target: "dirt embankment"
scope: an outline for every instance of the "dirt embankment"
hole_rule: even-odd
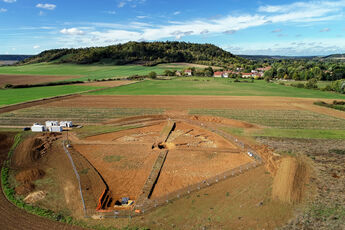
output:
[[[79,228],[56,222],[34,215],[30,214],[23,210],[18,208],[12,204],[7,200],[2,192],[2,188],[0,187],[1,192],[0,193],[0,229],[5,230],[24,230],[31,229],[35,230],[48,229],[61,229],[65,230],[70,229],[82,229]],[[2,167],[3,161],[7,159],[7,154],[13,143],[14,134],[8,134],[0,133],[0,168]]]
[[[309,181],[309,177],[310,169],[307,163],[301,158],[285,157],[281,161],[273,182],[272,195],[273,199],[276,199],[284,202],[291,203],[297,203],[301,202],[306,189],[306,185]]]

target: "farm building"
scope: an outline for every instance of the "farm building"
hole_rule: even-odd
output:
[[[184,74],[188,76],[192,76],[192,70],[186,70],[185,69]]]
[[[217,71],[219,72],[214,72],[214,77],[219,77],[219,78],[223,77],[223,72]]]
[[[63,130],[61,126],[49,126],[48,128],[49,132],[62,132]]]
[[[253,77],[253,74],[251,73],[242,73],[242,78],[249,78]]]
[[[72,121],[61,121],[60,124],[61,127],[69,127],[67,128],[73,127],[73,125]]]
[[[39,123],[34,123],[32,127],[31,128],[32,132],[44,132],[45,130],[45,126],[43,125],[37,124]]]
[[[58,121],[46,121],[45,123],[46,127],[54,126],[58,126],[59,125]]]

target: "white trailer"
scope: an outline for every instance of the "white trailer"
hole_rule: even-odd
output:
[[[67,128],[73,127],[73,125],[72,121],[61,121],[60,124],[60,126],[65,127],[69,127]]]
[[[49,132],[62,132],[63,130],[64,129],[60,126],[51,126],[49,127],[48,128]]]
[[[41,125],[37,123],[35,123],[31,128],[32,132],[44,132],[45,130],[45,126],[43,125]]]
[[[45,122],[46,126],[47,127],[56,126],[60,126],[59,125],[58,121],[47,121]]]

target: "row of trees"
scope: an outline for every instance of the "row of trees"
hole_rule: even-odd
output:
[[[293,80],[309,80],[314,78],[318,80],[334,81],[341,79],[345,79],[345,63],[339,62],[334,62],[326,61],[328,62],[318,61],[314,61],[298,60],[300,61],[292,60],[285,60],[281,62],[272,63],[272,69],[265,72],[264,77],[267,78],[292,79]]]

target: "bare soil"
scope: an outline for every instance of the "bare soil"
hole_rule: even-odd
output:
[[[18,208],[9,202],[5,197],[1,188],[0,197],[0,229],[9,230],[20,230],[35,229],[39,230],[44,229],[82,229],[75,227],[69,225],[51,221],[47,219],[30,214],[23,210]],[[8,133],[9,134],[0,133],[0,167],[7,156],[8,152],[13,143],[14,134]]]
[[[77,78],[81,76],[61,76],[41,75],[8,75],[0,74],[0,86],[2,86],[8,84],[16,85],[33,84],[44,83],[60,81]]]
[[[103,96],[83,95],[83,96],[61,101],[56,101],[43,105],[49,107],[90,107],[91,103],[93,108],[161,108],[177,110],[187,110],[196,108],[221,109],[246,109],[279,110],[307,110],[340,118],[345,118],[345,113],[337,110],[321,107],[312,104],[318,99],[300,98],[274,97],[264,97],[234,96]],[[333,101],[331,100],[323,100],[326,101]]]

